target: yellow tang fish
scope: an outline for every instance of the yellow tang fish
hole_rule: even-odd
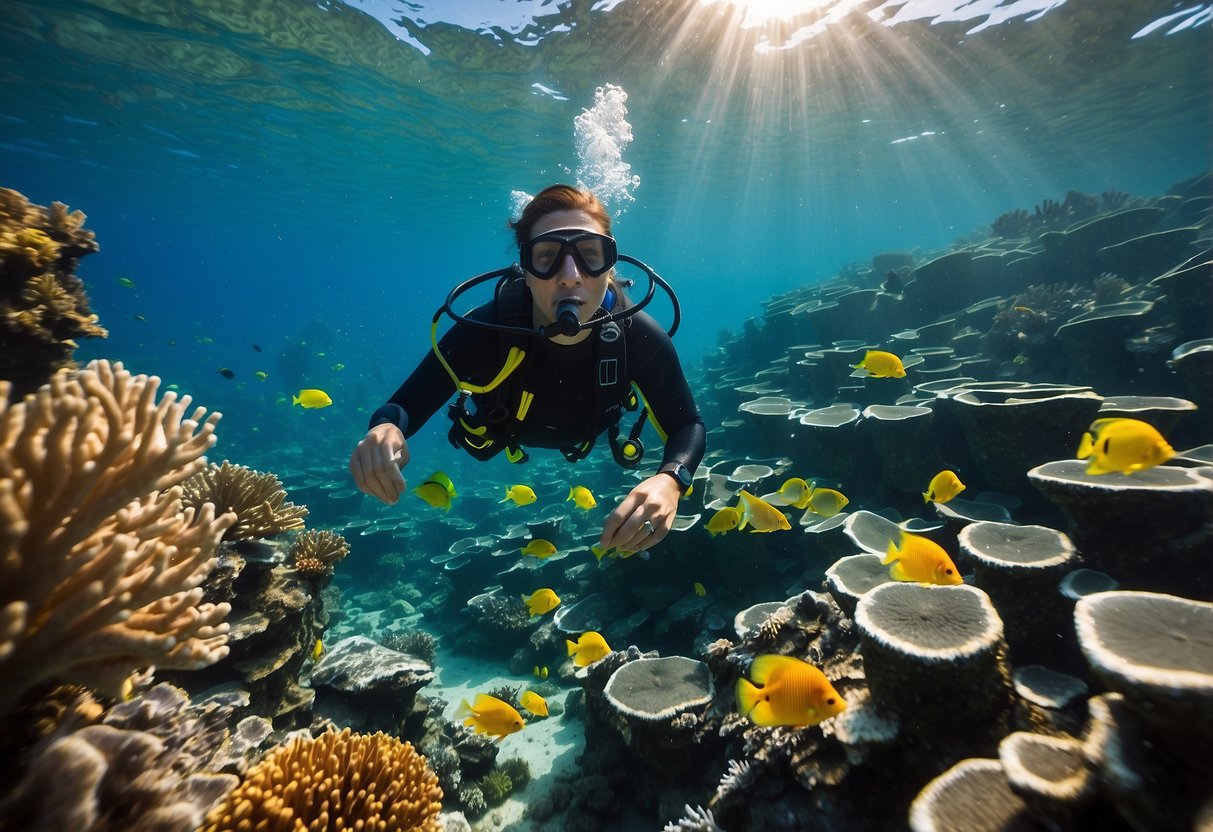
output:
[[[500,502],[505,502],[509,501],[518,506],[522,506],[530,504],[536,501],[537,497],[534,491],[529,486],[518,484],[505,488],[505,497]]]
[[[708,522],[706,528],[710,536],[722,535],[737,528],[741,515],[736,507],[724,507],[716,512]]]
[[[335,363],[330,367],[334,371],[342,371],[346,366],[342,363]]]
[[[1127,475],[1162,464],[1174,456],[1175,452],[1162,435],[1151,424],[1138,420],[1123,418],[1106,418],[1093,421],[1088,433],[1084,434],[1077,452],[1077,459],[1090,459],[1086,472],[1093,475],[1117,472]]]
[[[771,654],[763,654],[756,657],[751,665],[748,678],[741,677],[736,684],[736,695],[739,711],[759,726],[813,726],[842,712],[847,704],[819,668],[793,657]]]
[[[547,666],[539,667],[541,666],[534,666],[533,674],[536,678],[543,679],[547,679],[549,674],[549,670]]]
[[[531,616],[541,615],[554,609],[562,602],[559,597],[551,588],[542,588],[533,592],[530,596],[522,595],[521,600],[526,603]]]
[[[467,717],[463,720],[466,726],[475,728],[476,733],[495,736],[499,742],[508,735],[521,730],[526,725],[520,713],[508,703],[496,697],[483,693],[477,695],[474,705],[470,705],[463,699],[455,714],[455,718]]]
[[[316,661],[324,654],[324,647],[322,639],[316,638],[314,646],[311,655],[312,661]]]
[[[537,716],[546,717],[549,715],[548,706],[546,700],[541,696],[533,691],[525,690],[521,696],[519,701],[523,708],[533,715]]]
[[[327,407],[333,404],[333,401],[327,393],[319,389],[302,389],[292,397],[292,405],[299,405],[306,409],[317,409]]]
[[[808,503],[809,510],[825,517],[831,517],[837,514],[849,503],[849,499],[839,491],[827,488],[813,488]]]
[[[452,503],[451,496],[444,486],[439,483],[428,480],[421,485],[414,488],[413,492],[431,506],[449,511]]]
[[[550,541],[541,538],[530,541],[526,546],[519,549],[523,555],[527,555],[542,559],[555,555],[558,550]]]
[[[799,509],[803,509],[807,507],[812,490],[811,486],[803,479],[798,477],[793,477],[785,481],[777,492],[786,500],[786,504]]]
[[[946,503],[964,491],[966,487],[959,479],[956,473],[950,470],[942,470],[933,477],[928,486],[928,490],[922,494],[924,502],[935,502],[941,504]]]
[[[862,361],[855,365],[850,365],[853,369],[865,371],[869,377],[884,378],[903,378],[907,375],[900,358],[893,353],[875,350],[869,350]]]
[[[604,657],[610,653],[611,649],[601,634],[595,631],[590,631],[583,634],[576,642],[566,639],[566,644],[569,656],[573,657],[573,664],[578,667],[584,667]]]
[[[441,471],[436,471],[427,478],[426,482],[440,485],[447,493],[452,498],[458,496],[453,482],[448,475]]]
[[[578,508],[587,511],[597,506],[595,498],[588,488],[580,485],[577,485],[570,488],[569,495],[565,502],[572,500]]]
[[[121,286],[134,289],[136,285],[134,281],[127,277],[118,277],[117,281]]]
[[[900,546],[895,545],[894,541],[890,540],[883,564],[893,563],[889,573],[894,580],[917,582],[941,585],[957,585],[963,582],[958,569],[944,549],[930,539],[902,531]]]
[[[743,489],[739,494],[740,513],[739,530],[744,530],[747,525],[751,526],[754,532],[770,532],[778,530],[790,530],[790,525],[786,517],[773,506]]]
[[[263,382],[268,379],[268,374],[264,371],[255,371],[254,375],[258,380]]]
[[[707,593],[707,590],[701,582],[695,581],[692,586],[693,591],[697,596],[701,597],[705,597]]]

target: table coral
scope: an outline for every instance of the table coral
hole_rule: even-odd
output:
[[[159,378],[132,375],[120,365],[97,360],[73,378],[61,373],[23,403],[8,405],[8,383],[0,383],[0,675],[0,714],[6,713],[30,687],[50,678],[79,682],[116,697],[132,672],[146,667],[197,668],[226,656],[227,604],[204,604],[201,583],[214,566],[217,542],[235,517],[216,516],[213,505],[182,509],[180,482],[202,467],[220,414],[190,408],[191,399],[168,392],[157,402]]]

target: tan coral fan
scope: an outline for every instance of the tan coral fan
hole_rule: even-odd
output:
[[[225,535],[226,540],[261,538],[304,527],[303,519],[308,513],[307,507],[285,502],[286,494],[278,477],[272,473],[262,473],[244,466],[234,465],[225,460],[221,465],[212,464],[194,475],[184,484],[186,506],[199,507],[206,503],[213,503],[218,510],[232,511],[238,519]]]
[[[168,392],[157,404],[158,378],[132,375],[119,365],[97,360],[73,378],[61,373],[20,404],[7,403],[7,384],[0,382],[0,716],[8,711],[26,690],[49,677],[78,682],[115,696],[130,673],[146,667],[199,668],[226,656],[227,604],[203,604],[201,582],[215,564],[215,547],[234,516],[215,516],[213,505],[182,509],[179,483],[202,467],[220,414],[190,408],[191,399]]]
[[[437,832],[443,794],[436,775],[411,744],[381,733],[360,736],[346,729],[340,733],[329,731],[314,739],[298,739],[270,750],[260,764],[250,769],[243,783],[228,795],[227,800],[212,811],[202,832],[233,830],[375,829]]]
[[[297,571],[306,574],[322,574],[332,571],[333,565],[343,559],[348,554],[349,545],[343,536],[327,530],[308,530],[298,535],[292,547],[291,552]]]

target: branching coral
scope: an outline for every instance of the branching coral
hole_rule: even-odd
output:
[[[6,384],[0,383],[0,716],[7,712],[28,688],[50,678],[79,682],[115,697],[132,672],[150,665],[186,669],[204,667],[226,656],[227,604],[203,604],[201,582],[215,565],[215,547],[234,516],[217,516],[212,505],[182,509],[180,482],[202,467],[220,414],[190,408],[191,399],[169,392],[157,403],[158,377],[133,376],[119,365],[97,360],[72,379],[62,373],[21,404],[8,405]]]
[[[224,536],[227,541],[266,537],[303,527],[303,519],[308,513],[307,507],[285,502],[286,493],[276,474],[258,472],[244,466],[234,465],[225,460],[221,465],[212,464],[185,481],[183,502],[187,506],[196,508],[210,502],[217,510],[233,512],[237,519]]]
[[[291,554],[297,571],[301,574],[313,577],[331,575],[335,564],[343,559],[348,554],[349,546],[344,537],[331,531],[319,530],[308,530],[297,536],[291,549]]]
[[[435,773],[409,743],[381,733],[362,735],[345,730],[339,733],[330,730],[314,739],[301,738],[270,750],[260,764],[250,769],[243,782],[208,817],[202,832],[229,830],[328,828],[437,831],[443,793]]]
[[[64,204],[54,202],[50,210],[32,204],[17,191],[0,188],[0,376],[13,383],[9,394],[17,399],[44,383],[57,369],[76,368],[72,356],[78,337],[107,337],[89,308],[82,283],[74,273],[79,257],[98,250],[93,234],[82,227],[86,217],[80,211],[70,212]]]

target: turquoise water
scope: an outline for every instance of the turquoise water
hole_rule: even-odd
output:
[[[380,560],[402,549],[395,528],[417,520],[410,558],[474,535],[500,535],[499,490],[518,476],[500,460],[479,467],[447,446],[442,414],[413,441],[412,482],[439,468],[456,480],[462,500],[444,517],[410,498],[391,510],[352,495],[344,464],[371,411],[392,393],[428,347],[430,316],[456,281],[509,264],[512,193],[579,179],[595,161],[629,177],[611,201],[620,250],[652,264],[679,292],[684,320],[676,342],[697,391],[714,381],[703,368],[726,330],[739,334],[772,296],[826,280],[880,252],[911,251],[920,260],[966,236],[986,237],[994,217],[1075,191],[1152,196],[1213,166],[1210,3],[1084,1],[789,3],[809,10],[762,23],[726,2],[632,0],[376,4],[369,2],[16,2],[0,16],[0,183],[45,206],[56,200],[87,213],[102,248],[78,269],[109,339],[81,344],[77,358],[119,358],[135,371],[158,374],[224,415],[213,457],[279,473],[311,503],[310,526],[346,528],[354,553],[337,571],[363,589],[381,586]],[[550,455],[530,469],[544,506],[560,502],[572,481],[591,484],[604,508],[632,482],[600,452],[573,473]],[[609,148],[578,146],[575,122],[607,84],[627,96],[612,125],[631,130],[615,160]],[[322,387],[335,401],[325,410],[292,409],[289,396],[302,387]],[[713,591],[745,597],[747,579],[719,569]],[[455,593],[478,593],[487,576],[464,572],[452,578]],[[569,520],[565,534],[592,534],[606,511]],[[654,647],[691,654],[691,634],[676,630]],[[739,462],[752,447],[710,447]],[[770,544],[764,564],[791,554]],[[617,589],[625,580],[617,569],[602,580]]]
[[[769,295],[825,278],[882,250],[940,247],[1013,208],[1027,208],[1072,189],[1152,194],[1211,165],[1208,7],[1156,2],[1013,3],[995,19],[984,4],[886,4],[884,15],[918,18],[883,26],[857,10],[800,42],[815,15],[746,28],[726,4],[675,2],[429,4],[405,28],[381,25],[369,3],[240,3],[60,2],[9,2],[0,30],[0,150],[4,182],[42,205],[56,199],[86,212],[103,249],[80,266],[109,340],[85,345],[81,356],[116,356],[141,371],[160,373],[227,415],[221,439],[233,455],[262,453],[283,442],[305,445],[318,457],[340,456],[361,431],[365,414],[389,394],[425,348],[429,314],[456,280],[509,263],[510,192],[576,178],[573,120],[608,82],[624,88],[634,139],[623,155],[640,182],[616,223],[621,249],[650,263],[680,291],[686,319],[678,344],[691,367],[726,328],[737,331]],[[303,385],[326,388],[337,405],[306,420],[276,401]],[[963,21],[932,23],[947,6]],[[1159,19],[1182,10],[1184,14],[1135,38]],[[499,29],[478,25],[495,14]]]

